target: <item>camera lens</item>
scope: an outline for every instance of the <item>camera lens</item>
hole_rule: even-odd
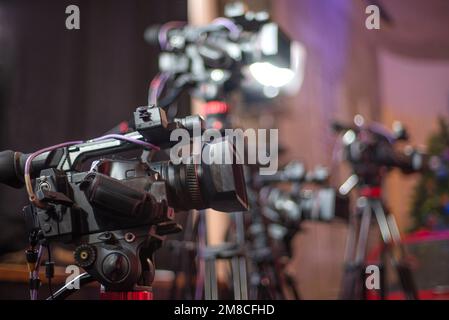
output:
[[[201,153],[201,161],[194,161],[194,156],[187,157],[181,164],[174,164],[170,161],[159,162],[150,164],[150,168],[160,174],[161,178],[167,182],[169,193],[169,205],[177,209],[183,210],[212,208],[216,210],[225,212],[244,211],[248,210],[248,204],[243,169],[243,164],[237,163],[238,155],[234,149],[233,145],[227,140],[219,140],[219,141],[206,144],[203,145]],[[232,160],[231,163],[225,162],[222,156],[226,154],[231,155],[228,160]]]

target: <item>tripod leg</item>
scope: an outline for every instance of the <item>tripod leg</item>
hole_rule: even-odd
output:
[[[380,299],[384,301],[387,297],[388,288],[387,287],[387,266],[386,262],[387,248],[385,245],[381,253],[381,261],[379,265],[380,279]]]
[[[240,299],[244,300],[248,300],[248,292],[247,273],[247,269],[246,260],[244,256],[238,256],[236,264],[237,264],[236,269],[238,269],[239,279]],[[245,242],[245,236],[244,217],[243,213],[239,212],[234,214],[236,230],[236,241],[240,246],[244,246]]]
[[[234,300],[247,300],[248,298],[247,284],[246,263],[245,258],[237,256],[231,259],[231,265],[233,282],[234,292]]]
[[[410,300],[414,300],[419,299],[416,286],[414,280],[412,272],[410,267],[406,260],[406,253],[405,248],[401,240],[399,229],[397,225],[396,221],[393,215],[389,214],[387,218],[391,233],[393,242],[399,247],[400,253],[400,257],[399,261],[396,261],[397,265],[396,266],[398,274],[400,281],[405,293],[406,299]]]
[[[211,289],[211,296],[212,300],[217,300],[218,298],[218,288],[216,270],[216,260],[214,259],[210,261],[210,271]]]
[[[212,300],[211,285],[210,265],[210,261],[209,260],[205,260],[204,263],[204,271],[205,269],[204,275],[205,273],[204,282],[204,296],[205,300]]]
[[[300,300],[301,298],[299,293],[297,289],[296,288],[296,282],[292,276],[287,272],[285,272],[284,275],[286,284],[290,290],[293,295],[293,298],[296,300]]]
[[[380,201],[375,201],[377,202],[373,205],[378,223],[380,228],[383,239],[388,249],[390,249],[392,263],[397,272],[398,278],[406,298],[407,299],[418,299],[416,287],[413,278],[412,272],[404,257],[405,251],[400,240],[400,236],[394,216],[390,215],[387,217]],[[391,250],[391,245],[396,244],[400,250],[400,255],[398,259]]]
[[[360,223],[359,234],[357,238],[355,234],[353,236],[357,243],[353,245],[355,249],[355,259],[353,263],[346,264],[345,268],[345,272],[343,280],[343,286],[342,299],[358,299],[363,298],[364,282],[364,262],[371,221],[371,209],[368,203],[364,203],[362,209],[362,214]],[[355,225],[353,230],[354,234],[356,229]]]
[[[385,212],[382,205],[379,201],[374,201],[372,205],[373,205],[373,209],[375,213],[376,217],[379,227],[383,241],[385,245],[389,246],[392,240],[392,236],[390,230],[390,226],[387,219]]]
[[[374,210],[378,224],[384,244],[384,248],[382,251],[381,256],[382,264],[379,266],[381,279],[380,285],[381,285],[380,291],[381,299],[387,299],[387,283],[385,278],[386,274],[386,259],[387,251],[391,249],[390,247],[392,243],[392,236],[389,223],[382,205],[378,200],[373,205]],[[393,266],[397,263],[393,262]]]
[[[248,300],[248,296],[247,273],[247,268],[246,261],[245,257],[239,257],[240,278],[241,280],[241,296],[242,300]]]
[[[371,224],[371,214],[372,214],[370,205],[367,203],[363,211],[359,234],[358,241],[356,249],[355,263],[358,265],[363,264],[365,259],[368,240],[370,226]]]
[[[205,275],[206,273],[205,281],[205,299],[208,300],[217,300],[218,298],[218,290],[216,274],[216,260],[213,258],[208,258],[210,259],[206,259],[205,268]]]
[[[355,253],[356,241],[357,228],[359,217],[359,212],[353,212],[355,213],[351,214],[350,220],[348,226],[348,234],[345,247],[345,251],[344,260],[347,264],[352,262],[354,258]]]
[[[369,232],[371,224],[371,220],[372,210],[369,202],[367,202],[363,212],[358,241],[356,251],[354,276],[356,280],[354,291],[356,299],[366,299],[365,274],[365,261],[368,242]]]
[[[393,215],[391,214],[387,214],[387,221],[391,234],[392,242],[398,247],[400,251],[401,259],[406,257],[406,254],[405,249],[401,240],[401,236],[395,219]]]
[[[241,280],[239,266],[239,258],[234,256],[231,260],[232,275],[233,281],[234,295],[234,299],[237,300],[241,300]]]
[[[342,278],[341,283],[341,289],[339,294],[339,298],[345,300],[351,299],[353,296],[352,292],[353,287],[353,283],[352,279],[353,275],[353,261],[355,253],[356,240],[357,228],[359,217],[359,212],[353,212],[350,217],[348,225],[347,239],[346,241],[344,259],[344,269]]]
[[[408,264],[403,261],[399,261],[401,262],[397,262],[396,268],[402,287],[404,291],[405,297],[408,300],[415,300],[419,299],[414,281],[412,272]]]
[[[270,287],[272,291],[272,296],[273,294],[275,300],[285,300],[286,298],[284,293],[282,283],[283,285],[283,280],[281,274],[282,274],[282,270],[281,270],[278,265],[275,269],[271,270],[270,271]]]

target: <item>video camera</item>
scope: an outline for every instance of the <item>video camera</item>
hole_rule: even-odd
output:
[[[168,122],[164,110],[153,106],[137,108],[134,114],[134,126],[137,131],[122,135],[109,135],[82,143],[64,145],[28,155],[10,151],[0,152],[0,182],[13,187],[21,187],[25,184],[29,193],[31,204],[24,208],[25,215],[32,237],[30,241],[33,247],[41,242],[63,241],[76,245],[74,256],[77,264],[83,268],[109,291],[133,291],[151,284],[154,274],[153,253],[160,245],[164,235],[180,231],[181,227],[173,220],[175,211],[211,208],[227,212],[248,210],[243,165],[215,163],[211,158],[224,150],[234,152],[233,145],[225,139],[202,144],[201,157],[207,160],[199,163],[192,161],[176,164],[169,161],[151,161],[154,151],[143,153],[141,159],[103,159],[108,155],[114,155],[132,149],[168,148],[177,142],[170,140],[170,133],[179,127],[191,131],[195,125],[203,128],[203,120],[198,116],[192,116]],[[92,163],[90,170],[83,171],[83,166],[91,158],[102,158]],[[31,260],[36,258],[36,249],[29,254]]]
[[[296,234],[302,230],[303,221],[321,221],[328,222],[337,217],[347,219],[349,201],[347,197],[340,196],[335,189],[329,186],[329,171],[324,166],[318,166],[313,170],[306,170],[302,163],[294,161],[285,166],[272,176],[254,176],[252,182],[252,186],[259,191],[257,206],[252,206],[251,211],[254,217],[248,233],[252,248],[252,258],[256,263],[258,268],[264,268],[264,264],[270,264],[274,259],[286,256],[291,258],[293,253],[292,246],[292,240]]]
[[[423,170],[427,167],[427,157],[423,153],[416,149],[408,146],[399,151],[396,147],[397,141],[408,141],[408,135],[404,127],[399,123],[395,123],[394,132],[390,132],[376,122],[366,126],[362,124],[353,126],[336,122],[332,125],[335,132],[342,133],[342,141],[345,148],[345,158],[351,164],[353,171],[358,177],[363,184],[375,185],[379,185],[382,175],[383,170],[387,169],[398,168],[405,173],[411,173]]]
[[[159,57],[159,68],[161,76],[157,83],[169,81],[173,81],[172,90],[157,104],[164,107],[185,89],[193,87],[193,95],[201,98],[207,101],[220,100],[230,92],[238,88],[244,90],[252,90],[256,88],[271,87],[280,88],[291,80],[294,75],[292,68],[292,42],[282,31],[277,24],[271,21],[267,12],[245,12],[241,10],[234,11],[226,17],[221,17],[204,26],[194,26],[179,22],[169,22],[160,26],[150,26],[145,32],[144,36],[147,42],[154,45],[159,45],[162,51]]]
[[[318,166],[313,170],[306,171],[302,163],[296,162],[291,162],[278,172],[278,179],[265,180],[269,189],[266,199],[266,204],[269,209],[265,214],[269,216],[271,221],[275,222],[279,222],[283,225],[298,225],[305,220],[311,220],[330,221],[343,213],[346,214],[347,199],[339,196],[333,188],[328,185],[329,173],[326,167]],[[280,183],[287,182],[293,185],[290,191],[271,186],[274,183]],[[304,182],[315,186],[313,188],[303,188]]]

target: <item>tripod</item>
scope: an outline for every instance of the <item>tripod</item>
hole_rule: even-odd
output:
[[[394,216],[385,211],[385,207],[381,199],[381,188],[377,186],[363,186],[359,188],[360,195],[357,201],[357,207],[350,223],[345,258],[345,269],[342,282],[343,282],[341,297],[343,299],[366,299],[367,295],[367,287],[365,284],[366,273],[365,262],[368,240],[372,217],[374,216],[381,234],[384,245],[381,256],[381,262],[379,266],[379,273],[380,295],[381,299],[385,299],[387,295],[387,285],[385,267],[387,255],[389,255],[392,265],[396,270],[398,278],[406,299],[418,299],[417,293],[410,268],[405,260],[405,249],[402,244],[399,231]]]
[[[252,263],[252,267],[250,279],[250,299],[265,300],[284,300],[288,298],[284,291],[284,287],[290,293],[295,300],[301,299],[296,287],[295,279],[285,270],[286,261],[290,260],[293,254],[291,243],[294,236],[299,230],[298,225],[273,223],[269,217],[277,216],[276,211],[268,207],[264,199],[267,198],[265,191],[270,189],[262,189],[261,191],[251,190],[254,192],[249,192],[249,198],[252,204],[251,212],[251,223],[248,229],[250,244],[249,257]],[[282,237],[270,235],[269,229],[271,224],[272,227],[277,225],[281,231]]]
[[[206,246],[200,251],[200,258],[204,260],[205,268],[205,277],[204,281],[205,299],[208,300],[218,300],[218,287],[216,273],[216,261],[222,259],[230,262],[233,282],[234,300],[248,300],[247,273],[247,269],[245,255],[244,240],[244,228],[243,213],[233,213],[236,229],[236,242],[226,242],[220,245]]]
[[[252,207],[251,214],[251,224],[248,230],[251,237],[251,244],[249,254],[250,261],[252,262],[252,268],[250,278],[250,291],[249,289],[250,299],[257,300],[284,299],[284,297],[281,286],[281,274],[279,266],[275,260],[277,255],[273,253],[273,249],[267,235],[267,227],[260,211]]]

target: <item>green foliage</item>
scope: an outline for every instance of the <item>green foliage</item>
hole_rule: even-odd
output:
[[[414,220],[414,230],[424,227],[437,228],[445,228],[449,227],[449,123],[444,119],[439,117],[439,129],[437,133],[431,135],[428,141],[428,147],[427,151],[432,160],[433,168],[423,173],[415,188],[412,200],[412,206],[411,213]]]

